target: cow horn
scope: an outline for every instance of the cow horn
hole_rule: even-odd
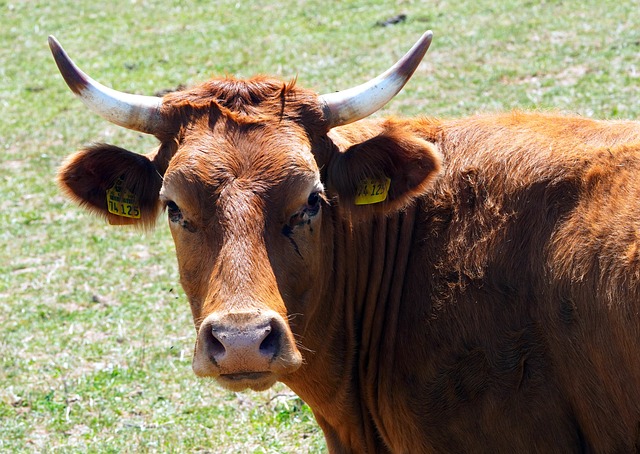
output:
[[[331,93],[320,96],[324,113],[329,129],[338,126],[357,121],[372,114],[381,108],[395,96],[403,87],[417,68],[429,47],[433,36],[432,31],[427,31],[399,61],[384,73],[366,83],[339,92]]]
[[[160,111],[162,98],[158,97],[129,94],[116,91],[105,86],[92,79],[76,66],[66,53],[59,43],[53,36],[49,36],[48,41],[51,50],[59,70],[68,86],[82,101],[88,108],[114,124],[133,130],[150,134],[162,133],[165,121]]]

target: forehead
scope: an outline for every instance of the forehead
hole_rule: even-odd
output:
[[[260,175],[269,174],[273,179],[293,173],[317,173],[317,166],[311,152],[311,146],[304,130],[293,122],[263,123],[242,123],[226,118],[220,118],[212,124],[211,120],[194,122],[183,132],[177,152],[169,167],[169,171],[188,168],[194,165],[205,168],[211,173],[229,173],[233,178],[249,177],[253,174]]]
[[[303,129],[292,122],[264,123],[239,123],[229,118],[220,118],[212,124],[211,119],[196,121],[184,130],[180,139],[180,145],[168,168],[164,178],[163,195],[170,198],[175,197],[175,193],[192,193],[191,198],[201,199],[204,193],[207,197],[218,198],[222,190],[230,184],[241,185],[251,192],[260,193],[287,186],[289,190],[306,191],[310,185],[320,185],[318,168],[311,151],[311,146]]]

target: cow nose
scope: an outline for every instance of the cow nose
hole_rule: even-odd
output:
[[[279,333],[275,322],[272,318],[271,320],[261,321],[256,325],[252,326],[238,326],[228,325],[228,321],[221,321],[216,323],[212,323],[205,328],[208,332],[205,338],[206,346],[210,356],[216,363],[220,364],[224,362],[227,356],[232,355],[242,355],[248,357],[254,355],[262,359],[269,360],[277,354]]]
[[[271,370],[271,365],[281,354],[286,340],[284,319],[274,312],[266,313],[248,313],[212,314],[208,316],[200,327],[194,360],[194,371],[199,375],[234,374],[256,372],[265,372]]]

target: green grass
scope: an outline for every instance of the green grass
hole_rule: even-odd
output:
[[[471,2],[407,0],[402,2],[313,0],[288,2],[208,1],[115,0],[111,2],[0,0],[0,395],[0,452],[324,452],[324,440],[308,408],[282,385],[266,393],[229,393],[211,382],[196,379],[189,368],[194,334],[188,304],[179,286],[171,238],[163,221],[153,233],[110,227],[78,210],[60,195],[53,181],[56,169],[67,154],[88,143],[100,140],[145,153],[155,147],[154,139],[120,129],[87,112],[63,84],[46,46],[46,35],[55,34],[79,65],[101,82],[121,90],[147,94],[227,73],[243,77],[266,72],[323,92],[345,88],[380,73],[405,52],[424,30],[432,28],[435,35],[431,50],[407,88],[379,114],[454,116],[509,109],[554,109],[603,118],[638,118],[640,114],[640,6],[637,1],[600,0],[528,2],[481,0]],[[408,15],[406,21],[388,28],[374,24],[400,13]]]

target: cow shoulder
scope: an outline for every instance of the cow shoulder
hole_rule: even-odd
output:
[[[350,212],[355,218],[364,219],[376,214],[388,214],[402,209],[425,192],[438,174],[441,167],[441,156],[435,144],[426,140],[416,121],[390,119],[382,121],[378,120],[357,122],[360,124],[331,131],[330,137],[339,151],[332,155],[327,166],[326,177],[328,190],[338,197],[341,208]]]
[[[120,225],[125,224],[146,227],[153,226],[160,210],[159,193],[162,183],[162,178],[171,155],[170,146],[162,146],[157,153],[142,155],[108,144],[97,144],[79,151],[68,158],[58,171],[57,180],[63,191],[73,200],[86,209],[107,219],[111,224]]]

